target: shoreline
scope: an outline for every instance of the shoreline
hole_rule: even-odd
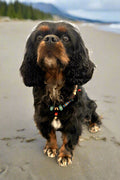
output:
[[[111,23],[113,22],[109,23],[104,23],[94,22],[78,21],[77,20],[75,21],[69,21],[71,22],[74,24],[81,24],[83,26],[91,26],[98,29],[99,30],[106,32],[112,32],[110,33],[120,34],[120,22],[118,23]],[[34,21],[30,19],[27,20],[23,19],[25,20],[17,19],[12,19],[8,17],[0,17],[0,23],[3,22],[39,22],[43,20],[34,20]],[[59,18],[54,18],[53,21],[58,21],[62,19]],[[68,21],[70,20],[64,20],[66,21],[70,22]]]

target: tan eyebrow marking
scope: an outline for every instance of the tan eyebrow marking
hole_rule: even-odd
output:
[[[51,29],[46,25],[44,25],[40,27],[39,30],[42,31],[49,31]]]
[[[62,32],[66,32],[67,30],[68,29],[64,26],[58,26],[57,30]]]

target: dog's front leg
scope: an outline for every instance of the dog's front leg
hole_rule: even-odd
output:
[[[49,138],[47,140],[46,145],[44,149],[44,152],[47,156],[52,158],[56,156],[57,155],[57,151],[58,149],[56,135],[54,129],[52,129],[48,136]]]
[[[63,144],[59,150],[59,155],[58,153],[57,161],[60,166],[66,166],[72,164],[73,150],[74,149],[68,149],[67,146],[68,142],[67,135],[65,134],[63,134]]]
[[[60,166],[64,166],[64,167],[69,165],[72,164],[73,155],[73,151],[75,147],[78,143],[79,139],[79,137],[81,134],[81,127],[80,125],[79,129],[74,128],[76,127],[71,127],[71,130],[69,127],[65,132],[64,131],[62,135],[63,141],[63,143],[60,149],[59,148],[58,158],[57,156],[57,161]]]
[[[48,120],[47,122],[47,118],[42,118],[42,121],[44,122],[40,122],[41,119],[39,115],[38,117],[38,114],[35,114],[35,121],[36,125],[39,130],[41,135],[47,140],[46,145],[44,149],[44,152],[47,156],[52,158],[56,156],[57,154],[58,147],[57,144],[57,140],[55,131],[52,127],[52,125],[51,127]]]

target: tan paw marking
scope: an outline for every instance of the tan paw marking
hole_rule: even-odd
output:
[[[101,130],[99,126],[95,123],[91,124],[90,124],[89,128],[89,132],[94,133],[99,132]]]
[[[67,166],[72,164],[72,158],[67,156],[63,157],[58,157],[57,161],[59,165],[59,166],[66,167],[67,167]]]
[[[49,157],[54,158],[57,154],[57,149],[47,148],[45,146],[44,150],[44,154],[45,154]]]

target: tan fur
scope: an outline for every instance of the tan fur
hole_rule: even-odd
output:
[[[61,63],[66,65],[68,64],[70,60],[68,56],[67,55],[66,51],[61,41],[58,42],[54,45],[49,48],[48,47],[45,43],[46,42],[42,41],[41,42],[38,47],[37,54],[37,63],[39,64],[43,58],[44,59],[46,57],[54,60],[55,59],[57,60],[58,58],[61,62]],[[48,64],[45,65],[48,66]]]
[[[45,25],[41,25],[43,26],[38,27],[38,30],[45,32],[43,31],[49,31],[49,29],[50,31],[49,26]]]
[[[60,101],[60,99],[62,100],[62,97],[61,99],[60,97],[60,89],[63,87],[64,83],[64,79],[62,71],[59,72],[57,69],[51,69],[53,70],[48,70],[48,72],[46,72],[45,79],[46,80],[45,83],[47,84],[47,88],[46,86],[48,92],[50,93],[50,97],[55,103],[56,99],[58,101]]]
[[[62,32],[66,32],[67,30],[65,26],[58,26],[57,30]]]

